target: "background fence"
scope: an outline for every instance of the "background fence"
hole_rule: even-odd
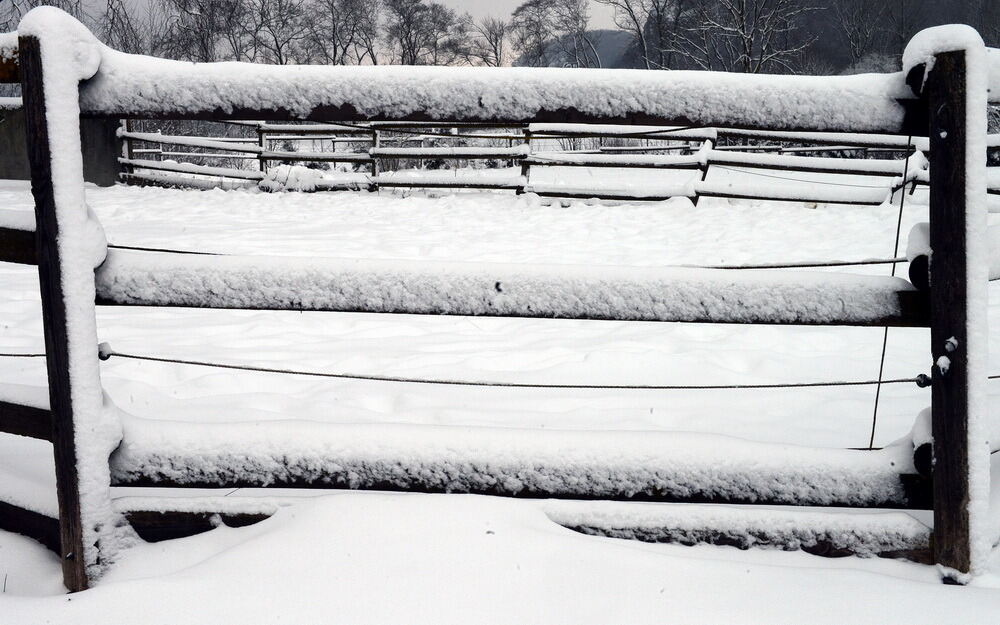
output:
[[[805,133],[713,128],[687,128],[560,124],[449,124],[384,123],[278,124],[259,122],[196,123],[219,131],[216,135],[168,134],[135,129],[139,126],[161,126],[162,122],[129,121],[120,132],[126,147],[121,162],[125,181],[197,188],[256,186],[271,190],[476,189],[538,194],[543,197],[633,201],[656,201],[686,196],[696,203],[702,197],[836,204],[877,205],[908,185],[910,193],[928,183],[927,138],[849,133]],[[1000,167],[989,168],[989,191],[1000,208]],[[1000,153],[1000,135],[987,137],[991,158]],[[289,170],[289,166],[308,167],[316,173]],[[577,174],[588,169],[603,170],[597,175]]]

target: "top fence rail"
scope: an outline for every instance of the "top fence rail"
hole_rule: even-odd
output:
[[[202,119],[324,120],[402,122],[530,122],[641,124],[696,126],[731,126],[735,128],[806,131],[871,132],[925,136],[927,116],[902,73],[829,76],[751,75],[696,71],[611,70],[544,68],[477,68],[389,66],[277,66],[241,63],[189,63],[122,53],[103,46],[88,32],[89,39],[76,44],[90,47],[101,55],[97,72],[81,85],[81,114],[91,117]],[[0,82],[18,81],[17,32],[0,33]],[[989,49],[989,101],[1000,104],[1000,50]]]

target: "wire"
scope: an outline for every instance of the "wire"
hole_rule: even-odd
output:
[[[878,185],[863,185],[826,181],[806,180],[770,174],[765,174],[748,168],[744,169],[735,168],[723,165],[715,165],[710,163],[711,167],[717,168],[730,171],[758,176],[802,183],[811,185],[818,184],[844,187],[874,189],[881,189],[890,190],[890,187]],[[835,175],[836,172],[829,172]]]
[[[908,262],[908,258],[902,257],[881,259],[868,259],[853,261],[808,261],[784,263],[763,263],[736,265],[678,265],[678,267],[701,269],[737,270],[809,268],[876,265],[883,264],[892,264]],[[161,253],[172,253],[192,255],[219,256],[231,256],[231,254],[211,252],[207,252],[161,248],[108,244],[108,249],[117,249]]]
[[[192,255],[222,256],[227,254],[221,254],[209,252],[182,250],[162,248],[157,248],[134,246],[130,246],[114,244],[109,244],[106,246],[110,249],[120,249],[125,250],[181,254]]]
[[[0,357],[15,358],[43,358],[47,355],[43,353],[0,353]]]
[[[887,325],[884,329],[880,360],[878,378],[880,383],[876,387],[873,410],[872,423],[868,448],[873,449],[874,440],[876,431],[882,379],[885,365],[889,329]],[[901,227],[906,198],[905,187],[906,172],[908,171],[908,165],[912,151],[912,134],[908,139],[907,146],[908,150],[904,161],[903,174],[904,183],[900,198],[900,203],[894,241],[894,255],[898,255],[898,251],[901,232]],[[893,264],[890,276],[895,277],[897,266]]]
[[[699,266],[691,268],[719,269],[728,270],[802,268],[825,267],[856,266],[887,264],[893,264],[909,262],[906,257],[895,257],[897,258],[879,259],[872,259],[853,261],[805,261],[797,263],[768,263],[737,265]]]
[[[652,131],[645,131],[615,135],[614,138],[648,138],[655,139],[660,135],[665,135],[678,132],[703,128],[700,124]],[[338,122],[334,125],[349,128],[372,131],[417,135],[430,135],[426,131],[414,130],[403,128],[377,127],[342,122]],[[531,135],[535,139],[563,139],[572,137],[557,134],[549,135],[543,133]],[[479,138],[492,139],[497,137],[491,136],[461,134],[443,135],[444,136],[467,138]],[[512,134],[512,138],[521,138],[520,135]],[[450,127],[445,124],[440,127]]]
[[[549,389],[643,390],[716,390],[805,388],[873,385],[880,382],[876,380],[858,381],[836,381],[766,384],[686,385],[647,385],[565,384],[521,383],[488,381],[469,381],[444,379],[320,372],[230,364],[140,355],[114,351],[106,344],[102,344],[100,354],[102,361],[115,357],[144,361],[209,367],[235,370],[316,377],[370,381],[436,385],[486,387]],[[920,376],[881,381],[883,384],[904,383],[922,383],[924,379]]]

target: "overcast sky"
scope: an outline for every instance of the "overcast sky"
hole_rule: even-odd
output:
[[[460,11],[470,13],[476,17],[480,17],[490,15],[498,17],[508,17],[523,0],[437,0]],[[591,2],[591,28],[613,28],[612,12],[609,7]]]

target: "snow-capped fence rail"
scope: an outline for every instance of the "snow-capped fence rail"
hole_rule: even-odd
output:
[[[956,27],[926,31],[912,41],[904,58],[907,75],[820,78],[728,75],[705,72],[655,72],[272,67],[179,63],[122,54],[101,46],[83,26],[55,8],[31,11],[20,24],[19,57],[36,204],[34,260],[38,263],[49,387],[48,405],[11,402],[43,410],[50,423],[56,468],[61,556],[66,587],[77,591],[102,572],[135,535],[109,497],[112,483],[178,486],[236,484],[397,488],[581,497],[643,496],[651,499],[873,505],[920,505],[921,479],[913,472],[912,449],[903,445],[872,451],[814,450],[729,441],[702,459],[682,437],[654,441],[645,433],[532,433],[464,428],[449,435],[434,426],[333,428],[204,426],[137,420],[121,413],[103,396],[94,299],[109,303],[450,314],[757,323],[893,323],[931,327],[934,559],[957,581],[981,571],[994,539],[985,519],[989,482],[985,395],[986,369],[986,61],[982,41],[973,31]],[[478,123],[586,122],[740,127],[752,130],[880,132],[930,137],[930,288],[924,292],[896,279],[783,273],[724,275],[711,270],[610,271],[598,276],[574,269],[333,261],[313,263],[110,250],[85,202],[79,127],[80,114],[126,118],[420,121]],[[15,527],[18,519],[0,509],[0,523]],[[907,529],[906,547],[921,538]]]

